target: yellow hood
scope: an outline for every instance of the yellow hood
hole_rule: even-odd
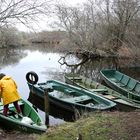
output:
[[[10,80],[11,78],[11,76],[5,76],[0,80]]]

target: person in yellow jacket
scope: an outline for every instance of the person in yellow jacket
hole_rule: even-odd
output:
[[[3,113],[6,117],[7,115],[7,113],[9,109],[8,107],[10,103],[13,103],[18,113],[21,113],[21,109],[19,105],[18,104],[18,100],[22,99],[21,98],[17,90],[17,85],[15,81],[13,80],[11,76],[6,76],[5,74],[1,73],[0,76],[0,97],[1,97],[3,101],[4,109]]]

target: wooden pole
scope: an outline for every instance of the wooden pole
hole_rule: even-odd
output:
[[[45,89],[44,93],[44,97],[45,109],[45,123],[47,126],[48,128],[49,126],[49,102],[48,89]]]

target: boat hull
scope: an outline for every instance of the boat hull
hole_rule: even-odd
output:
[[[104,85],[101,84],[86,77],[79,75],[74,74],[76,75],[74,75],[70,73],[69,74],[65,74],[65,82],[69,84],[83,88],[87,90],[93,91],[92,90],[96,91],[97,94],[99,94],[104,97],[113,101],[117,104],[116,106],[117,110],[122,111],[131,111],[136,109],[140,109],[140,105],[135,103],[134,103],[127,98],[121,94]],[[105,89],[106,91],[103,90]]]
[[[36,94],[41,100],[42,98],[42,102],[44,102],[44,90],[38,87],[41,85],[45,86],[48,85],[56,85],[52,87],[54,91],[59,91],[63,92],[64,96],[66,94],[65,91],[69,91],[71,90],[75,92],[74,95],[79,94],[76,96],[79,96],[78,98],[76,97],[76,99],[83,97],[85,97],[84,95],[86,94],[86,99],[89,96],[93,96],[89,98],[93,99],[95,96],[96,100],[100,100],[99,105],[100,105],[101,101],[104,105],[102,108],[101,106],[99,107],[93,106],[95,107],[90,107],[84,104],[84,103],[89,101],[88,98],[85,102],[82,98],[80,104],[78,101],[78,103],[73,100],[75,98],[70,98],[62,99],[64,98],[59,98],[53,95],[49,93],[49,101],[52,106],[53,104],[62,108],[66,110],[74,113],[76,112],[81,113],[89,111],[102,110],[109,110],[115,106],[116,104],[99,96],[93,95],[90,94],[89,91],[72,86],[58,81],[52,80],[51,80],[44,83],[38,83],[37,85],[33,85],[29,83],[28,84],[30,91],[30,93]],[[68,100],[71,99],[70,101]],[[80,94],[82,95],[79,95]]]
[[[104,69],[106,70],[102,70],[101,73],[103,79],[106,83],[109,86],[113,89],[115,90],[130,100],[130,101],[140,104],[140,82],[122,73],[118,71],[109,69]]]
[[[6,129],[11,130],[16,130],[28,133],[38,133],[38,134],[46,132],[47,128],[39,115],[31,105],[29,102],[22,99],[19,101],[19,105],[20,104],[23,115],[24,116],[18,116],[18,112],[17,114],[15,110],[13,105],[9,105],[9,110],[10,110],[7,117],[3,115],[2,104],[0,106],[0,125]],[[23,123],[23,118],[25,118],[25,117],[29,119],[29,117],[32,121],[32,124],[31,124],[24,122]],[[38,121],[35,121],[36,120]]]
[[[72,109],[72,111],[67,111],[69,110],[65,109],[64,108],[59,106],[55,104],[52,104],[50,101],[49,106],[49,112],[48,114],[54,117],[59,118],[63,120],[72,122],[79,118],[81,116],[76,116],[78,115],[74,113]],[[35,104],[33,105],[42,111],[45,111],[44,98],[41,97],[36,94],[34,94],[31,92],[30,92],[28,100],[33,104]],[[59,109],[59,113],[58,111]]]

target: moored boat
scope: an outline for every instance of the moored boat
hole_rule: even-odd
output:
[[[102,77],[107,84],[112,88],[117,91],[124,96],[130,100],[136,103],[140,104],[140,82],[134,79],[127,75],[116,70],[110,69],[104,69],[100,72],[102,76]]]
[[[62,108],[64,108],[68,111],[75,112],[75,110],[81,112],[100,110],[109,110],[117,105],[113,102],[93,93],[92,95],[90,92],[90,91],[85,90],[78,87],[73,86],[59,81],[53,80],[48,80],[48,81],[40,83],[33,84],[29,82],[27,82],[28,85],[31,93],[35,94],[42,99],[42,102],[44,102],[44,90],[49,88],[50,92],[48,92],[49,98],[49,102],[58,106]]]
[[[17,113],[15,110],[15,108],[13,104],[9,104],[9,107],[8,116],[4,116],[3,113],[3,105],[1,101],[0,104],[0,125],[6,129],[22,131],[22,132],[33,133],[42,133],[46,132],[47,128],[42,119],[36,111],[29,102],[22,99],[20,101],[19,99],[19,104],[21,108],[22,112],[22,115]]]
[[[81,75],[69,73],[65,74],[65,81],[66,83],[80,87],[95,93],[104,97],[108,99],[113,101],[113,102],[117,103],[117,106],[116,106],[118,110],[127,111],[133,110],[136,109],[140,109],[140,104],[136,103],[135,103],[130,100],[125,96],[114,90],[106,86],[91,79]]]

